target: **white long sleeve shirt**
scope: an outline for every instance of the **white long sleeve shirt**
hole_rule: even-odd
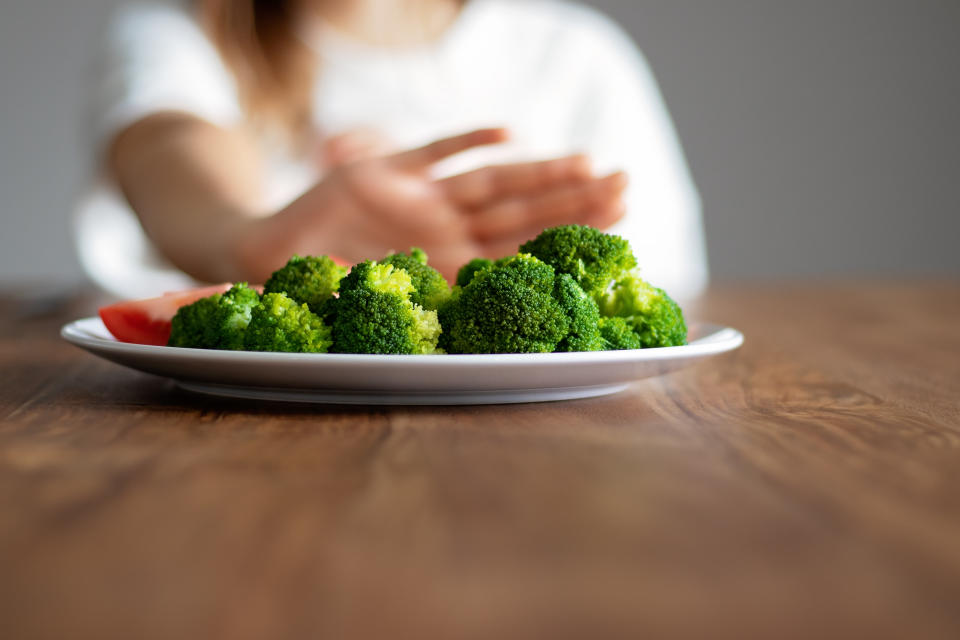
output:
[[[506,126],[513,136],[507,144],[466,152],[439,165],[437,173],[450,174],[494,163],[542,159],[579,152],[589,154],[597,171],[625,170],[629,176],[626,217],[609,231],[629,239],[645,278],[683,300],[701,291],[708,277],[699,200],[666,108],[648,66],[624,32],[610,20],[586,7],[555,0],[470,0],[445,36],[430,46],[400,51],[379,49],[350,38],[322,24],[300,34],[318,55],[318,72],[313,91],[313,122],[320,135],[333,135],[360,127],[376,129],[400,149],[479,127]],[[99,76],[95,85],[91,144],[99,149],[126,127],[154,112],[182,110],[221,126],[237,125],[244,117],[231,73],[189,12],[167,5],[137,5],[122,9],[111,23],[102,46]],[[96,282],[119,297],[140,297],[192,285],[192,281],[165,261],[150,244],[134,215],[104,180],[81,205],[77,218],[77,238],[81,261]],[[315,163],[290,157],[265,142],[266,167],[264,204],[277,209],[296,198],[321,176]]]

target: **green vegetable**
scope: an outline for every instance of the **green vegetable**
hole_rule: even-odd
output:
[[[427,255],[422,249],[412,248],[409,254],[401,253],[393,253],[382,260],[381,264],[391,265],[398,269],[403,269],[410,277],[414,290],[410,296],[412,302],[428,310],[436,310],[451,294],[450,286],[439,272],[427,264]]]
[[[599,328],[604,350],[618,350],[639,349],[643,347],[639,335],[634,332],[632,327],[624,318],[618,317],[601,317],[599,320]]]
[[[594,299],[587,295],[569,274],[561,274],[556,278],[554,296],[569,319],[569,326],[567,336],[561,340],[554,350],[564,352],[597,351],[604,349],[604,343],[601,337],[599,327],[599,312],[597,304]]]
[[[439,309],[440,322],[444,329],[440,344],[448,353],[513,353],[552,352],[568,334],[570,323],[566,310],[555,297],[555,273],[553,268],[533,256],[520,254],[476,273],[466,286],[455,288],[452,298]]]
[[[336,297],[330,297],[321,305],[319,310],[316,313],[326,325],[332,327],[336,316],[337,306],[339,299]]]
[[[251,318],[244,337],[244,349],[251,351],[319,353],[327,352],[331,344],[330,329],[316,314],[312,313],[306,304],[299,304],[283,293],[267,293],[262,296],[260,303],[253,309]]]
[[[493,266],[493,261],[485,258],[475,258],[462,266],[458,272],[455,284],[462,287],[467,285],[478,271],[489,268]]]
[[[569,225],[546,229],[538,237],[519,247],[521,252],[530,254],[549,264],[559,273],[569,274],[588,294],[599,295],[609,286],[610,282],[636,266],[636,260],[627,241],[619,236],[606,234],[591,227],[576,225]]]
[[[460,268],[453,290],[441,274],[428,265],[426,253],[420,249],[388,255],[380,262],[368,261],[355,265],[348,273],[327,257],[294,257],[268,279],[263,297],[243,283],[180,309],[173,319],[169,345],[193,348],[322,353],[326,352],[388,354],[573,352],[686,345],[687,331],[681,308],[663,291],[640,278],[628,242],[586,226],[571,225],[549,229],[521,247],[521,253],[494,261],[477,257]]]
[[[415,291],[410,275],[403,269],[370,260],[354,266],[341,283],[339,298],[335,306],[333,330],[334,351],[344,353],[395,354],[428,354],[437,352],[437,342],[441,331],[436,311],[424,309],[410,300]]]
[[[301,257],[294,255],[285,266],[273,273],[264,285],[264,293],[283,293],[296,302],[308,305],[311,311],[319,314],[325,302],[331,298],[334,292],[338,290],[340,281],[347,273],[346,268],[340,266],[327,256],[313,257],[315,256]]]
[[[222,294],[216,294],[182,307],[177,311],[171,322],[172,326],[168,346],[192,348],[213,349],[217,348],[217,336],[214,329],[216,316]]]
[[[662,347],[683,345],[687,343],[687,330],[681,309],[664,291],[649,284],[632,271],[618,279],[609,291],[597,299],[602,316],[622,318],[637,336],[642,347]]]
[[[168,346],[210,349],[239,350],[244,349],[244,333],[251,319],[252,312],[260,300],[259,294],[244,283],[239,283],[223,294],[216,294],[180,308],[172,320],[172,328]]]

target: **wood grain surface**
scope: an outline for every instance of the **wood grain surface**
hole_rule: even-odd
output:
[[[960,284],[863,282],[720,286],[687,312],[690,317],[736,326],[747,335],[743,349],[673,375],[636,384],[627,392],[604,399],[500,407],[378,408],[290,405],[207,399],[177,391],[169,382],[103,362],[59,340],[60,324],[91,311],[81,302],[65,306],[0,296],[0,638],[929,638],[960,638]]]

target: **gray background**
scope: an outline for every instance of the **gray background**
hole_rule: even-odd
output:
[[[591,2],[620,20],[632,33],[654,67],[675,120],[703,198],[712,272],[716,279],[750,279],[786,276],[960,274],[960,154],[960,2],[949,0],[595,0]],[[71,245],[69,219],[72,204],[90,170],[81,141],[80,117],[89,46],[110,7],[122,0],[22,0],[0,4],[0,281],[77,282],[82,279]]]

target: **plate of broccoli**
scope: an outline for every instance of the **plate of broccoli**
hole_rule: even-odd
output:
[[[667,293],[641,279],[630,245],[623,239],[582,225],[551,228],[520,247],[517,254],[496,260],[474,259],[461,268],[452,287],[430,264],[419,248],[360,263],[348,270],[327,257],[294,257],[267,280],[261,291],[241,283],[178,308],[169,325],[169,337],[158,344],[134,344],[117,340],[99,318],[85,318],[63,327],[64,339],[101,357],[138,370],[171,378],[187,390],[215,395],[287,401],[364,404],[478,404],[543,401],[597,396],[618,392],[637,379],[666,373],[740,346],[744,336],[734,329],[704,324],[688,326],[680,308]]]

